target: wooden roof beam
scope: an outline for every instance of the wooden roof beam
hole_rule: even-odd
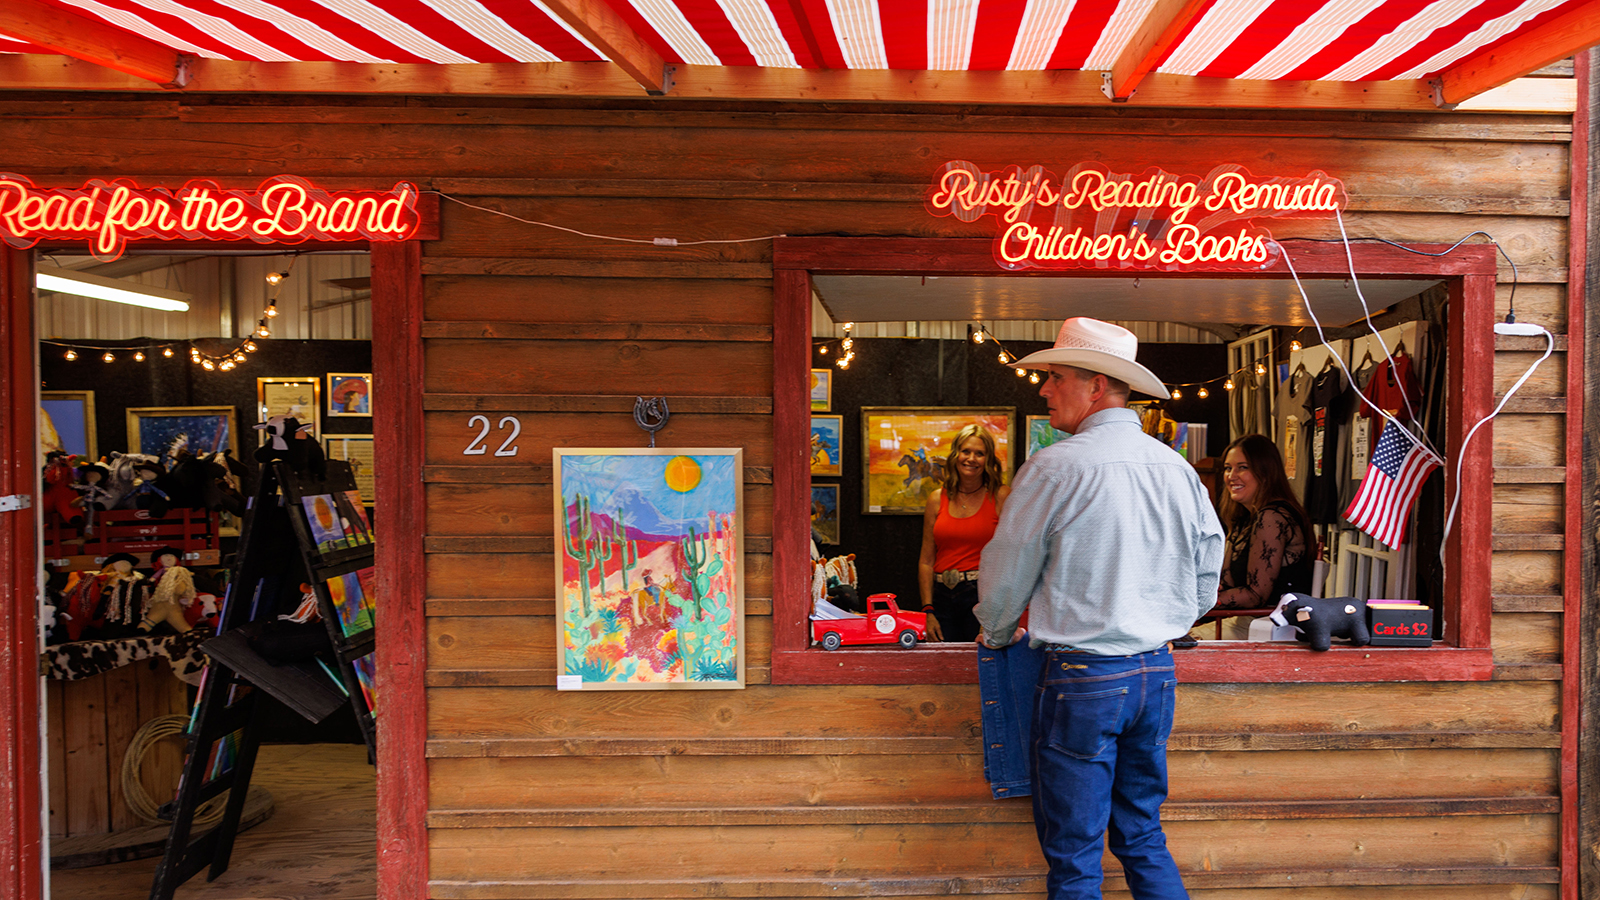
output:
[[[1144,78],[1168,51],[1191,21],[1207,4],[1207,0],[1156,0],[1119,55],[1109,72],[1103,74],[1104,82],[1102,89],[1106,96],[1116,102],[1126,101]]]
[[[1442,72],[1434,82],[1436,104],[1444,108],[1451,108],[1478,95],[1600,43],[1600,0],[1591,0],[1508,42],[1460,61]]]
[[[640,84],[610,62],[439,65],[305,62],[273,63],[196,59],[187,93],[324,95],[328,94],[508,97],[569,97],[640,98]],[[936,105],[994,103],[998,97],[1015,106],[1092,106],[1104,103],[1098,72],[938,72],[895,70],[812,70],[679,65],[671,95],[661,101],[670,109],[671,100],[706,100]],[[1249,81],[1159,74],[1148,75],[1128,105],[1148,108],[1293,109],[1435,112],[1428,84],[1422,81],[1330,82]],[[158,92],[152,82],[67,57],[38,54],[0,54],[0,94],[31,91]],[[1576,101],[1573,79],[1526,77],[1462,104],[1462,112],[1538,112],[1570,114]]]
[[[37,0],[5,0],[0,5],[0,33],[49,49],[55,52],[147,80],[166,88],[181,88],[188,82],[190,57],[136,34]]]
[[[662,56],[602,0],[545,0],[543,5],[575,30],[653,95],[665,95],[672,87],[666,64]]]

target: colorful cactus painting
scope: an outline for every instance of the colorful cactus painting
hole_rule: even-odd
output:
[[[560,450],[555,451],[556,503],[561,540],[558,546],[557,589],[560,624],[559,673],[561,687],[593,689],[640,687],[743,687],[741,517],[742,467],[740,450]]]

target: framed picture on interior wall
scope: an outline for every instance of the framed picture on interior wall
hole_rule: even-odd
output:
[[[329,373],[327,377],[328,389],[328,413],[329,417],[342,416],[371,416],[371,385],[372,377],[370,373]]]
[[[162,458],[164,464],[169,466],[177,448],[185,447],[194,455],[204,455],[232,449],[237,457],[240,453],[236,437],[236,412],[234,407],[164,407],[130,408],[126,410],[129,452],[148,454]]]
[[[1026,443],[1026,458],[1030,458],[1038,451],[1070,436],[1070,433],[1055,429],[1050,423],[1048,416],[1035,416],[1031,415],[1025,417],[1027,438]]]
[[[555,504],[558,690],[687,689],[742,688],[745,684],[743,594],[743,478],[741,449],[556,448],[552,468]]]
[[[842,415],[813,415],[811,419],[810,458],[810,474],[814,476],[840,476],[842,472],[841,452],[842,448]]]
[[[94,391],[41,391],[40,441],[41,455],[53,451],[65,452],[92,460],[98,459],[94,399]]]
[[[309,424],[314,426],[314,433],[320,436],[321,380],[318,376],[300,377],[257,377],[257,422],[263,423],[278,415],[292,416],[303,425]],[[263,444],[268,438],[267,431],[261,430],[260,439]]]
[[[862,407],[863,512],[869,514],[923,514],[928,496],[942,483],[944,464],[952,438],[967,424],[983,425],[995,438],[1003,481],[1009,483],[1013,467],[1015,407]]]
[[[373,472],[374,437],[369,434],[332,434],[323,437],[328,459],[343,460],[350,463],[362,505],[371,507],[375,502],[375,492]]]
[[[819,543],[836,545],[840,542],[839,485],[812,485],[811,520],[812,528]]]
[[[833,371],[827,368],[810,369],[810,407],[812,411],[827,412],[831,407],[832,379]]]

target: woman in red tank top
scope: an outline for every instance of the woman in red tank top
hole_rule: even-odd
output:
[[[919,588],[923,609],[927,614],[927,637],[928,641],[974,642],[980,629],[972,611],[978,601],[977,574],[982,548],[992,537],[1010,486],[1003,485],[994,437],[981,425],[971,424],[961,429],[953,439],[944,465],[943,484],[929,497],[925,512],[923,539],[919,561]]]

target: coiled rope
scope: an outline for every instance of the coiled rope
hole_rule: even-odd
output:
[[[172,822],[171,816],[160,815],[160,807],[145,789],[140,776],[145,756],[159,741],[173,737],[186,735],[190,719],[185,713],[154,717],[144,724],[133,736],[123,758],[120,773],[122,787],[125,801],[130,811],[144,821],[155,823]],[[221,820],[224,813],[228,794],[224,793],[201,804],[192,820],[195,828],[205,828]]]

